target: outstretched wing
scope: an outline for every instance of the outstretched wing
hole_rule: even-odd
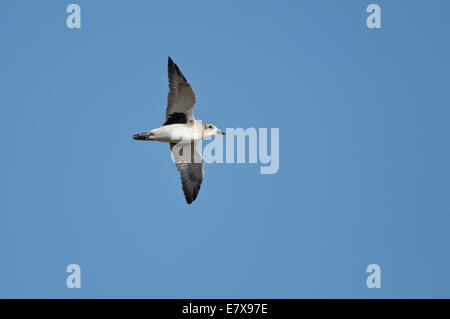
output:
[[[202,156],[196,146],[196,142],[192,142],[188,143],[184,143],[172,144],[170,145],[172,153],[173,153],[177,168],[180,173],[184,195],[187,203],[190,204],[196,199],[199,192],[204,175],[204,165]]]
[[[169,91],[166,113],[166,122],[162,125],[167,125],[179,123],[187,123],[190,121],[194,120],[193,111],[194,104],[196,103],[196,97],[192,88],[176,64],[175,64],[169,56],[168,61]]]

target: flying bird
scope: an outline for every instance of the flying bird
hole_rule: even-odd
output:
[[[202,155],[196,146],[196,141],[215,135],[226,135],[213,124],[202,123],[195,120],[193,113],[194,104],[197,100],[194,91],[178,67],[169,56],[168,65],[169,91],[167,100],[166,119],[162,126],[145,132],[133,135],[133,139],[138,140],[153,141],[157,141],[169,143],[176,165],[181,177],[182,187],[187,204],[190,204],[197,198],[204,175],[204,163]]]

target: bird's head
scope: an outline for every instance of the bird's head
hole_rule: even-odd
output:
[[[225,133],[218,129],[215,125],[206,123],[203,123],[203,138],[209,137],[215,135],[225,135]]]

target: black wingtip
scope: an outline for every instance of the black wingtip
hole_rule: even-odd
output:
[[[198,188],[194,189],[192,194],[190,194],[192,196],[188,196],[190,195],[188,194],[185,194],[185,198],[188,205],[189,203],[189,205],[193,203],[196,199],[199,193],[200,187],[199,185]]]
[[[196,199],[189,196],[190,195],[185,194],[185,197],[186,203],[190,205],[195,200]]]
[[[177,67],[173,60],[169,57],[168,58],[168,67],[169,77],[171,74],[178,73],[177,71]]]
[[[190,205],[191,204],[195,201],[195,196],[191,196],[191,194],[185,193],[185,197],[186,203]]]
[[[168,59],[168,67],[169,79],[171,75],[176,73],[180,78],[187,82],[187,81],[183,74],[179,68],[169,56]]]

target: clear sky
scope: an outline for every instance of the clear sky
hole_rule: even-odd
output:
[[[123,298],[207,298],[224,297],[267,298],[338,297],[343,298],[450,297],[450,183],[449,1],[194,1],[50,1],[4,0],[0,2],[0,257],[0,297]],[[198,199],[191,206],[185,203],[178,175],[167,144],[133,141],[130,135],[159,126],[164,120],[167,90],[167,56],[178,64],[197,93],[196,118],[223,128],[280,128],[280,160],[278,174],[260,175],[260,164],[208,164]],[[372,2],[381,5],[382,29],[366,28],[366,6]],[[81,266],[81,289],[66,288],[66,266],[73,263]],[[366,266],[373,263],[381,266],[381,289],[366,288]],[[66,7],[72,2],[81,6],[81,29],[68,29]]]

